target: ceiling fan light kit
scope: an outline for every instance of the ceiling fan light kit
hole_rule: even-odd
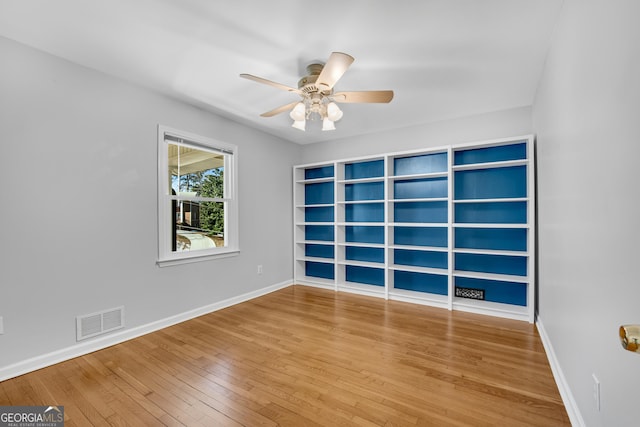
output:
[[[271,117],[286,111],[290,111],[289,115],[293,122],[292,127],[300,130],[305,131],[307,120],[322,119],[322,131],[336,130],[334,123],[343,117],[343,113],[336,103],[389,103],[393,98],[393,91],[389,90],[375,91],[358,91],[334,93],[333,87],[346,71],[354,60],[350,55],[339,52],[333,52],[326,64],[311,64],[306,67],[308,74],[299,80],[297,89],[259,77],[248,74],[240,74],[241,77],[297,94],[302,97],[302,101],[290,103],[261,114],[262,117]]]

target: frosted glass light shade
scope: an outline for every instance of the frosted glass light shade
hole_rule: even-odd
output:
[[[327,106],[327,118],[333,122],[337,121],[341,119],[343,115],[343,113],[339,108],[335,102],[330,102]]]
[[[295,121],[304,121],[305,119],[305,107],[304,103],[300,102],[298,102],[291,111],[290,114],[291,119]]]
[[[336,129],[333,121],[332,121],[328,118],[324,117],[323,122],[322,131],[327,131],[334,130]]]
[[[302,131],[305,131],[306,120],[295,120],[293,124],[292,123],[292,127],[298,129]]]

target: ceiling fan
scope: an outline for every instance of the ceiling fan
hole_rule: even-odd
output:
[[[334,92],[334,86],[347,70],[354,60],[352,56],[339,52],[333,52],[326,63],[312,63],[306,67],[308,75],[301,78],[298,83],[298,89],[249,74],[240,74],[241,77],[297,94],[303,99],[287,104],[261,114],[262,117],[271,117],[284,112],[290,110],[290,117],[294,120],[293,127],[304,131],[307,120],[319,117],[323,120],[322,130],[335,130],[334,122],[340,120],[343,114],[336,103],[389,103],[393,98],[394,93],[390,90],[366,91]]]

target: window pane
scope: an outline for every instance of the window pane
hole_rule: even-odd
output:
[[[224,154],[186,146],[168,143],[168,165],[172,194],[190,197],[198,196],[224,198]]]
[[[226,246],[225,233],[225,217],[224,213],[225,203],[221,202],[202,202],[186,200],[172,201],[171,211],[175,212],[174,231],[174,238],[175,245],[171,251],[179,252],[210,249],[216,247],[221,247]]]

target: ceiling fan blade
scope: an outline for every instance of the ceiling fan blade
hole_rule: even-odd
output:
[[[290,103],[276,108],[267,112],[261,114],[262,117],[271,117],[289,110],[293,109],[294,106],[300,102],[301,101],[297,101]]]
[[[278,83],[259,77],[249,74],[244,73],[239,76],[260,83],[269,85],[277,88],[283,90],[300,94],[303,93],[298,89],[291,87]]]
[[[331,90],[335,84],[343,75],[355,59],[347,54],[339,52],[333,52],[324,66],[316,81],[316,85],[320,87],[323,90]]]
[[[382,90],[380,91],[362,91],[340,92],[334,94],[330,97],[336,102],[341,103],[389,103],[393,98],[394,92],[390,90]]]

